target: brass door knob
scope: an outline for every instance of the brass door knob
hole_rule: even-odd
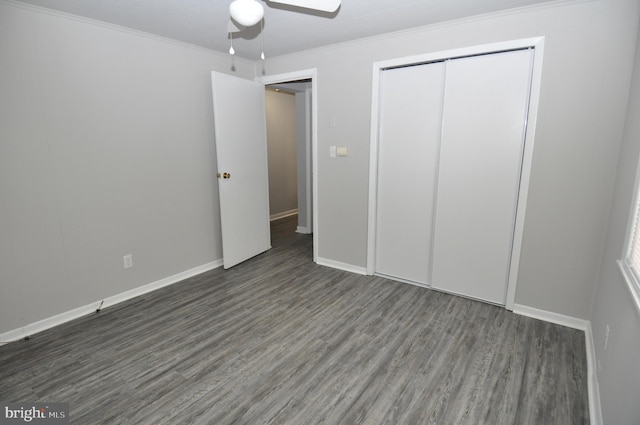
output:
[[[225,179],[229,179],[231,177],[230,173],[225,172],[224,174],[223,172],[223,178]]]

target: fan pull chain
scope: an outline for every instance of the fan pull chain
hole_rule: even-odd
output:
[[[234,55],[235,53],[235,51],[233,45],[233,32],[230,31],[229,33],[230,37],[231,45],[230,44],[229,54]]]
[[[261,59],[263,60],[265,59],[264,48],[264,19],[262,19],[261,22],[261,39],[262,43],[261,54]]]

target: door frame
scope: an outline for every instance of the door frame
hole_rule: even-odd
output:
[[[513,240],[505,303],[505,308],[512,311],[514,307],[520,258],[524,228],[532,161],[540,91],[542,76],[542,61],[544,49],[544,37],[529,38],[481,45],[386,60],[373,63],[372,84],[371,132],[370,149],[368,224],[367,257],[367,274],[372,276],[375,272],[378,168],[380,78],[383,71],[387,69],[471,56],[531,48],[534,52],[531,77],[531,85],[527,119],[524,140],[524,146],[519,193],[518,194]]]
[[[318,207],[317,184],[317,85],[317,68],[308,69],[279,74],[257,77],[256,81],[266,86],[274,84],[280,84],[302,80],[311,79],[311,169],[306,172],[311,172],[312,182],[312,209],[313,255],[313,261],[317,263],[317,256],[319,244],[318,225],[318,216],[317,209]]]

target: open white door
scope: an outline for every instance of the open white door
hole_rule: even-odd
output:
[[[270,236],[267,155],[264,88],[262,84],[212,71],[212,84],[216,153],[217,151],[218,180],[222,231],[223,265],[226,269],[265,251],[271,247]]]

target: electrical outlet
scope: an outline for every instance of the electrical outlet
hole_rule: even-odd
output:
[[[127,269],[133,267],[133,263],[132,256],[131,254],[128,254],[123,257],[124,268]]]
[[[604,342],[603,346],[605,351],[607,349],[610,332],[610,326],[607,324],[606,326],[604,338]]]

